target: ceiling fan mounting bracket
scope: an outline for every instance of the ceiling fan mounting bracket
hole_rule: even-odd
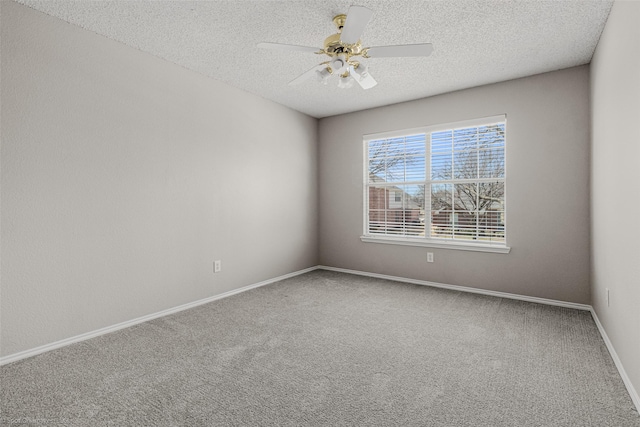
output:
[[[337,27],[338,32],[341,32],[343,28],[347,18],[346,14],[339,14],[334,17],[333,20],[334,25]]]

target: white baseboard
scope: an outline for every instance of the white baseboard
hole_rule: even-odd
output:
[[[640,413],[640,397],[630,380],[611,342],[594,309],[591,308],[590,312],[610,354],[621,377],[638,412]]]
[[[592,310],[590,305],[548,299],[521,295],[481,289],[462,286],[445,284],[440,283],[400,277],[396,276],[392,276],[333,267],[321,266],[317,268],[326,270],[377,278],[407,283],[447,289],[452,290],[498,297],[556,306],[588,311]]]
[[[30,357],[75,343],[120,330],[141,323],[198,306],[256,288],[316,270],[319,267],[315,266],[287,274],[223,293],[161,311],[103,328],[47,344],[31,349],[5,356],[0,358],[0,366]]]

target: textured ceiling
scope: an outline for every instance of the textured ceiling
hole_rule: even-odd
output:
[[[546,1],[475,1],[471,0],[419,1],[360,0],[346,1],[98,1],[18,0],[22,4],[242,89],[318,118],[380,106],[589,63],[612,5],[610,0]],[[365,91],[356,85],[349,89],[340,89],[332,79],[326,87],[313,78],[295,87],[286,84],[327,57],[308,53],[265,50],[255,47],[261,41],[322,47],[324,39],[336,31],[331,18],[346,11],[352,3],[372,8],[374,13],[361,38],[363,46],[372,46],[430,42],[435,50],[428,58],[374,58],[362,60],[379,84]]]

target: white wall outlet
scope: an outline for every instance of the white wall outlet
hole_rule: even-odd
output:
[[[609,288],[605,288],[606,290],[606,299],[607,307],[611,306],[610,305],[610,292]]]
[[[214,261],[214,273],[217,273],[221,271],[221,260],[218,260]]]
[[[432,252],[427,252],[427,262],[432,263],[434,262],[434,253]]]

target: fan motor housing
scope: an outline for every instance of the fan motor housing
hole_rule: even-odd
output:
[[[362,47],[360,42],[353,44],[348,44],[341,42],[340,37],[340,32],[332,35],[325,39],[324,44],[324,51],[327,55],[331,56],[344,55],[347,57],[360,55],[362,52]]]

